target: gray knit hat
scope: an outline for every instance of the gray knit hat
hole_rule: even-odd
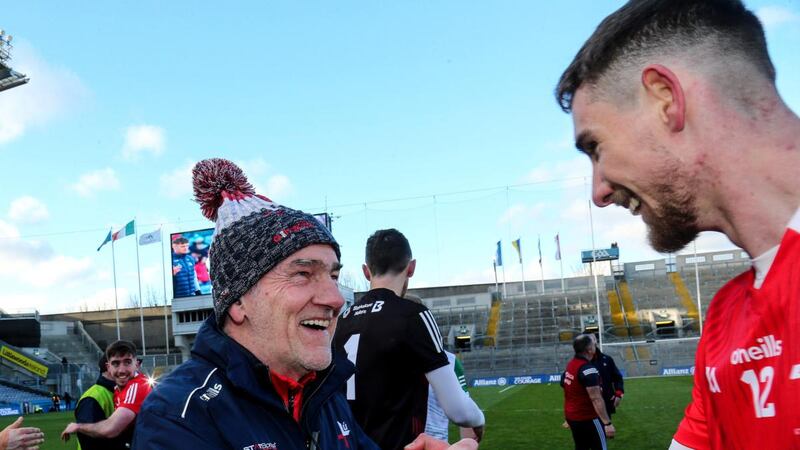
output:
[[[337,258],[341,257],[339,247],[329,230],[312,215],[276,204],[266,197],[257,194],[239,167],[226,159],[214,158],[201,161],[193,168],[193,182],[195,198],[205,216],[216,223],[214,239],[209,252],[214,308],[218,325],[223,323],[227,309],[260,280],[262,276],[290,255],[312,244],[327,244],[334,248]]]

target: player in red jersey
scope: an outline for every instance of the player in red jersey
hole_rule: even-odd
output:
[[[672,449],[800,449],[800,409],[795,404],[800,398],[800,235],[800,119],[782,100],[775,86],[775,70],[768,53],[763,28],[757,17],[738,0],[632,0],[602,22],[561,77],[555,93],[562,108],[573,115],[577,147],[591,158],[593,167],[593,201],[600,207],[616,204],[628,208],[648,225],[650,242],[657,251],[675,252],[693,240],[700,231],[722,231],[753,258],[754,268],[729,282],[711,302],[697,353],[693,399],[673,439]]]
[[[70,423],[61,434],[61,438],[67,441],[72,433],[79,432],[95,438],[114,438],[121,435],[128,444],[132,439],[135,419],[140,410],[146,396],[150,393],[152,386],[147,377],[139,371],[139,362],[136,357],[136,349],[133,343],[126,341],[115,341],[106,350],[109,371],[116,384],[114,395],[115,411],[107,419],[94,423]]]
[[[615,429],[608,414],[602,392],[602,382],[599,371],[592,361],[596,353],[596,344],[591,335],[581,334],[574,339],[573,344],[575,356],[568,364],[561,378],[561,385],[564,390],[564,411],[566,420],[573,436],[576,450],[606,450],[606,436],[613,438],[615,433]]]

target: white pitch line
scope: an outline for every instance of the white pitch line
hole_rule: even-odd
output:
[[[509,386],[505,388],[498,392],[501,393],[502,393],[512,388],[516,387],[516,385],[513,385]]]

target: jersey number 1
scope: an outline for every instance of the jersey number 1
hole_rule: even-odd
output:
[[[776,413],[774,403],[767,403],[767,399],[769,395],[774,376],[774,369],[770,366],[765,366],[760,370],[760,374],[757,378],[755,370],[747,370],[743,372],[740,379],[750,387],[753,399],[755,410],[755,414],[757,418],[762,418],[775,417]],[[761,383],[765,384],[763,392],[761,392]]]
[[[348,358],[355,366],[357,362],[357,356],[360,338],[360,334],[354,334],[346,341],[344,348]],[[355,373],[347,381],[347,392],[346,394],[347,400],[355,400],[356,396],[355,379]]]

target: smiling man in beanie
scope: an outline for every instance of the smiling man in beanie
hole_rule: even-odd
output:
[[[377,449],[354,420],[341,388],[355,369],[345,358],[332,356],[331,341],[344,300],[338,290],[337,279],[341,267],[339,247],[329,231],[312,216],[277,204],[255,192],[239,168],[225,159],[212,159],[199,162],[193,170],[194,192],[205,216],[216,222],[215,238],[210,250],[214,313],[199,330],[190,359],[165,378],[148,398],[137,421],[134,449],[326,449]],[[440,449],[441,443],[431,441],[418,443],[414,448]]]

